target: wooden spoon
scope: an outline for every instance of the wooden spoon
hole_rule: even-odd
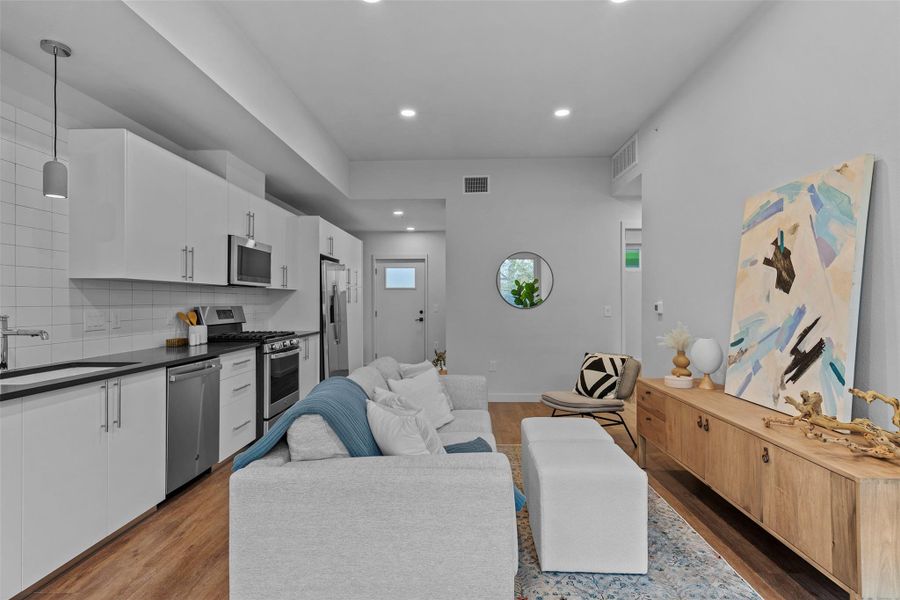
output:
[[[187,325],[190,326],[191,324],[190,320],[186,314],[180,311],[178,312],[177,313],[177,317],[183,322]]]
[[[196,326],[198,322],[197,314],[193,311],[188,312],[188,317],[191,325]]]

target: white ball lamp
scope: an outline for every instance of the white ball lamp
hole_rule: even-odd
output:
[[[690,351],[690,358],[693,365],[704,374],[698,386],[699,388],[704,389],[711,390],[715,389],[715,385],[709,374],[716,372],[722,364],[723,358],[723,353],[721,347],[714,339],[708,338],[699,338],[693,344]]]

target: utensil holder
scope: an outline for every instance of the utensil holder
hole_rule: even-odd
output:
[[[207,341],[207,326],[189,326],[188,331],[189,345],[193,346],[205,344]]]

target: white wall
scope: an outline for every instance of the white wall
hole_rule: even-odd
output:
[[[426,335],[427,357],[431,358],[431,349],[435,347],[442,350],[446,347],[446,299],[445,232],[406,232],[398,233],[376,232],[356,232],[352,234],[363,241],[364,283],[364,321],[365,325],[364,340],[364,360],[367,364],[374,359],[372,306],[374,285],[372,274],[373,257],[384,258],[427,257],[428,272],[427,277],[428,285],[426,303]]]
[[[712,336],[727,348],[743,203],[748,196],[869,151],[876,155],[862,294],[856,377],[856,385],[896,395],[900,392],[900,280],[900,209],[896,199],[900,162],[900,2],[790,2],[773,4],[762,11],[641,128],[639,140],[644,210],[644,310],[643,355],[646,373],[658,377],[671,368],[669,351],[658,347],[655,338],[681,319],[697,336]],[[665,315],[659,320],[650,308],[656,299],[665,300]],[[872,412],[883,423],[888,412],[880,407]],[[864,407],[855,406],[855,417],[865,413]]]
[[[621,220],[640,220],[640,202],[609,197],[609,162],[603,158],[577,158],[573,159],[535,159],[351,162],[351,191],[354,197],[446,198],[447,328],[448,366],[451,372],[487,374],[491,400],[537,400],[542,391],[572,388],[583,352],[620,349],[619,229]],[[554,286],[548,302],[532,310],[517,310],[506,305],[497,293],[495,278],[498,266],[506,256],[519,251],[533,251],[542,255],[553,269]],[[462,182],[465,175],[490,175],[491,191],[489,195],[462,195]],[[611,318],[602,317],[602,305],[613,307]],[[497,372],[488,372],[489,361],[497,361]]]
[[[272,304],[291,292],[150,282],[68,279],[69,207],[79,199],[46,199],[42,194],[41,167],[51,154],[52,112],[45,100],[29,94],[30,87],[51,91],[51,78],[3,53],[0,147],[0,294],[0,313],[9,315],[12,327],[46,329],[51,339],[10,337],[10,368],[19,368],[164,345],[165,338],[186,334],[175,313],[200,304],[244,304],[251,328],[268,328]],[[62,115],[59,121],[80,127],[122,125],[174,151],[176,147],[106,107],[68,87],[67,96],[78,101],[73,104],[79,115]],[[84,312],[100,311],[105,322],[103,330],[84,332]],[[60,128],[59,156],[67,162],[67,128]]]

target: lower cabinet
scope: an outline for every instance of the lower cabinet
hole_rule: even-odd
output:
[[[708,435],[709,449],[706,462],[706,480],[709,485],[737,506],[759,520],[763,519],[763,474],[768,454],[764,453],[764,444],[760,439],[717,419],[710,417],[710,425]]]
[[[220,380],[219,443],[219,462],[224,461],[256,439],[257,399],[256,350],[246,350],[221,356],[223,368]]]
[[[310,335],[301,339],[300,387],[299,388],[299,396],[301,400],[306,397],[309,393],[320,381],[319,358],[319,335]]]
[[[165,416],[166,394],[164,369],[22,398],[21,440],[20,453],[22,463],[21,490],[21,589],[27,588],[164,499],[165,491]]]

